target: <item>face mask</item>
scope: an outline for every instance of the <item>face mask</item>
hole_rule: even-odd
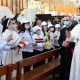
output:
[[[64,25],[67,27],[69,27],[71,23],[70,21],[64,21]]]
[[[36,32],[38,36],[39,35],[41,34],[41,31],[38,31]]]
[[[51,24],[51,22],[46,22],[49,24]]]
[[[15,31],[15,25],[12,25],[11,28],[12,31]]]
[[[25,24],[25,29],[30,29],[31,26],[26,26]]]

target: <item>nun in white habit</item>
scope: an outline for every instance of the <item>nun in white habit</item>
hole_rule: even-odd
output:
[[[70,76],[69,80],[79,80],[80,78],[80,24],[79,24],[75,26],[71,33],[71,35],[75,37],[75,40],[74,40],[76,44],[75,47],[73,54],[72,63],[71,65]]]

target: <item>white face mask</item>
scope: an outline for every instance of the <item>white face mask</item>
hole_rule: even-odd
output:
[[[46,22],[49,24],[51,24],[51,22]]]
[[[41,34],[41,31],[37,31],[36,34],[39,35]]]
[[[25,25],[25,29],[30,29],[31,26],[29,26]]]
[[[54,31],[54,28],[51,28],[50,30],[51,32]]]

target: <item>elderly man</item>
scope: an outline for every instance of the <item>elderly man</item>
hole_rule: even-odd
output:
[[[73,48],[75,44],[73,43],[75,42],[70,42],[68,46],[68,43],[65,42],[66,38],[66,31],[71,31],[73,27],[72,25],[71,27],[72,23],[71,18],[68,16],[64,18],[64,26],[66,26],[62,28],[60,34],[59,43],[61,47],[61,53],[60,51],[61,57],[61,80],[69,80],[70,66],[71,66],[72,54],[71,55],[72,51],[71,53],[71,48]]]

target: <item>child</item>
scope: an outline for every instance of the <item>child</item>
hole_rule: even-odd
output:
[[[55,48],[59,48],[60,46],[58,42],[60,35],[60,26],[61,28],[60,24],[56,24],[55,26],[54,39],[54,44]]]

